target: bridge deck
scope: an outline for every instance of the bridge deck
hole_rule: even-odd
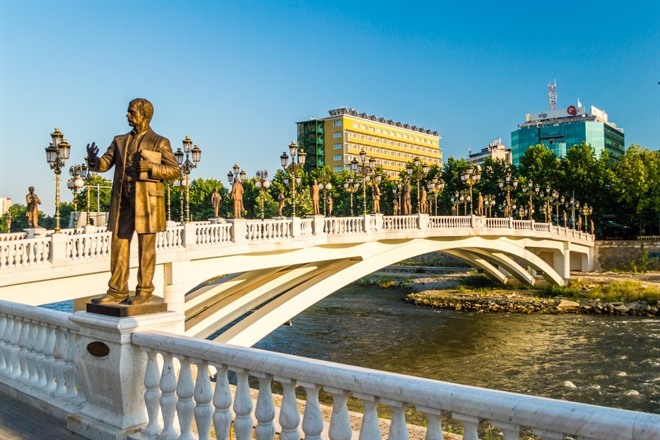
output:
[[[45,439],[54,440],[83,440],[85,438],[66,429],[66,424],[61,420],[22,401],[0,392],[0,439],[7,440],[41,440]]]

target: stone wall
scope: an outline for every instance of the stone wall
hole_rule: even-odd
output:
[[[649,265],[645,270],[660,270],[660,241],[620,240],[610,240],[608,241],[596,241],[594,260],[594,267],[596,271],[631,270],[633,264],[639,267],[645,264]]]

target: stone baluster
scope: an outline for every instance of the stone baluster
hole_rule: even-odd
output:
[[[19,356],[19,373],[18,380],[19,380],[25,383],[29,383],[30,373],[28,364],[30,337],[31,323],[27,318],[23,318],[21,331],[18,343],[19,347],[18,358]]]
[[[324,425],[320,406],[319,397],[320,386],[313,383],[299,383],[306,389],[306,402],[303,417],[302,427],[305,440],[320,440]]]
[[[45,372],[46,364],[45,348],[47,336],[48,326],[49,325],[41,323],[37,329],[37,340],[35,344],[36,380],[36,384],[40,389],[45,390],[47,381]]]
[[[46,339],[44,343],[44,380],[45,378],[44,388],[48,393],[52,394],[56,391],[55,360],[54,355],[56,338],[58,330],[55,326],[50,326],[45,327],[46,335]]]
[[[217,371],[216,376],[216,385],[213,400],[213,404],[215,408],[213,416],[214,427],[216,432],[216,438],[224,440],[229,439],[232,417],[230,410],[232,400],[228,377],[228,369],[226,365],[216,366]]]
[[[353,393],[353,397],[363,400],[364,408],[360,432],[359,440],[379,440],[382,438],[380,430],[379,421],[377,411],[377,406],[378,398],[374,396],[355,393]]]
[[[298,428],[300,423],[300,415],[298,410],[295,392],[296,381],[288,378],[278,378],[274,378],[283,385],[283,394],[280,411],[279,422],[282,428],[280,435],[280,440],[300,440],[300,432]]]
[[[271,390],[272,376],[270,375],[256,372],[252,374],[259,379],[259,392],[255,412],[255,416],[257,420],[256,435],[258,439],[265,439],[263,440],[273,439],[275,434],[275,428],[273,423],[275,415],[275,409]]]
[[[198,370],[196,383],[194,393],[194,397],[196,404],[194,411],[195,418],[199,440],[206,440],[210,439],[210,434],[213,411],[211,403],[213,395],[209,373],[209,368],[208,361],[202,360],[194,360]]]
[[[76,382],[76,368],[75,364],[76,344],[74,334],[67,329],[63,329],[64,335],[64,377],[66,389],[66,399],[74,401],[72,400],[80,401],[85,398],[80,393],[81,391]]]
[[[159,421],[160,401],[161,393],[159,388],[160,374],[157,356],[157,352],[153,349],[147,350],[147,364],[144,381],[146,390],[144,395],[148,419],[148,423],[142,432],[149,436],[155,436],[161,432],[162,426]]]
[[[499,428],[502,432],[503,436],[503,440],[518,440],[520,431],[520,426],[514,424],[503,422],[496,421],[492,421],[491,424],[495,427]]]
[[[333,403],[331,419],[329,430],[329,436],[334,440],[350,440],[352,436],[352,431],[348,414],[347,401],[348,392],[344,390],[328,387],[323,387],[326,391],[331,393],[333,397]]]
[[[417,406],[417,410],[425,414],[427,422],[426,433],[425,440],[443,440],[443,431],[442,427],[441,418],[442,414],[440,410],[436,408],[432,408]]]
[[[20,349],[19,345],[20,337],[24,323],[20,317],[14,317],[13,322],[13,332],[11,337],[10,346],[10,361],[11,367],[10,376],[13,378],[18,378],[20,375],[20,366],[19,355]]]
[[[192,376],[190,361],[188,357],[181,358],[181,367],[176,389],[176,394],[178,399],[176,406],[180,429],[179,440],[193,440],[192,429],[192,425],[193,413],[195,404],[193,400],[194,390],[194,382]]]
[[[66,395],[65,374],[65,353],[66,348],[65,341],[65,336],[64,329],[58,327],[57,331],[53,355],[54,357],[54,374],[56,385],[54,392],[55,397],[61,398]]]
[[[237,382],[233,408],[236,415],[234,422],[234,428],[237,440],[249,440],[252,436],[252,428],[254,425],[251,415],[252,409],[252,401],[248,381],[248,371],[243,369],[236,369]]]
[[[403,402],[386,399],[381,399],[382,403],[390,407],[392,412],[389,433],[389,438],[394,439],[409,440],[409,435],[407,429],[405,417],[405,410],[406,406]]]
[[[0,374],[6,373],[7,369],[6,354],[5,350],[7,346],[7,337],[10,333],[10,326],[9,328],[11,322],[5,314],[0,313]]]
[[[461,421],[464,431],[463,440],[478,440],[478,429],[479,419],[475,417],[456,413],[452,413],[452,417],[457,420]]]
[[[27,350],[28,348],[27,357],[28,376],[27,381],[32,386],[36,386],[39,380],[37,357],[38,359],[39,330],[40,324],[35,321],[30,321],[30,329],[28,333]]]
[[[160,403],[164,427],[159,437],[168,439],[177,437],[178,436],[174,426],[174,421],[176,410],[177,397],[176,396],[177,380],[174,366],[172,353],[167,352],[163,354],[163,369],[161,374],[160,383],[161,394]]]

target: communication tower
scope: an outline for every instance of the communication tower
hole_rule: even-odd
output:
[[[556,110],[557,104],[557,99],[558,97],[556,91],[557,86],[556,82],[556,78],[553,82],[548,83],[548,91],[550,107],[550,110]]]

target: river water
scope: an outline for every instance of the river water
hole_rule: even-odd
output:
[[[474,386],[660,414],[660,320],[636,317],[616,317],[596,315],[480,314],[433,309],[404,303],[405,292],[400,290],[349,286],[326,298],[293,319],[292,326],[282,326],[254,346],[263,349]]]
[[[349,286],[338,291],[294,318],[291,326],[282,326],[254,346],[258,348],[410,375],[487,388],[660,414],[660,320],[636,317],[616,317],[597,315],[481,314],[432,309],[402,302],[405,295],[404,290]],[[73,306],[69,301],[48,307],[70,312]]]

